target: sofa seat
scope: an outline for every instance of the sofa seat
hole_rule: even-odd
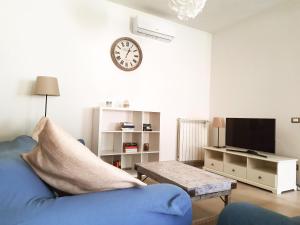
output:
[[[20,153],[30,151],[36,143],[29,136],[21,136],[10,142],[0,142],[0,215],[1,225],[106,225],[190,225],[192,218],[191,201],[188,195],[181,189],[175,186],[167,184],[161,184],[151,185],[141,188],[134,188],[94,193],[71,196],[59,197],[55,197],[54,193],[47,186],[20,157]]]

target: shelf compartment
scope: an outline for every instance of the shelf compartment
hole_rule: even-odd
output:
[[[101,159],[106,162],[110,164],[114,164],[112,163],[117,160],[121,161],[121,155],[108,155],[104,156],[101,156]]]
[[[129,142],[132,143],[137,143],[138,145],[138,152],[141,152],[142,144],[142,134],[140,133],[134,133],[128,132],[124,132],[122,135],[122,142],[125,143]],[[122,151],[123,153],[123,148]]]
[[[144,123],[147,124],[151,124],[153,132],[154,131],[160,131],[160,113],[158,112],[144,112],[143,115],[143,125]]]
[[[159,151],[160,149],[160,133],[155,133],[157,132],[152,133],[146,132],[147,133],[143,133],[143,145],[146,143],[150,144],[149,145],[149,151]],[[143,151],[146,152],[148,151]],[[143,150],[143,146],[142,147]]]
[[[228,153],[225,153],[224,160],[224,162],[232,165],[236,165],[237,166],[246,168],[247,166],[247,158],[243,156],[236,155]]]
[[[99,151],[99,155],[112,154],[120,154],[122,151],[122,134],[120,133],[102,133],[100,134],[101,142]]]
[[[247,165],[249,169],[253,169],[268,173],[273,174],[277,174],[277,163],[275,162],[263,160],[252,158],[248,158],[248,160]]]
[[[120,131],[120,122],[132,122],[135,126],[135,130],[140,131],[142,130],[142,112],[138,111],[130,111],[106,110],[102,110],[101,117],[101,130],[104,131]]]
[[[136,163],[140,163],[141,161],[141,154],[130,155],[124,154],[121,157],[121,163],[122,161],[121,168],[124,170],[134,170],[134,166]]]
[[[205,159],[211,159],[217,161],[223,162],[223,158],[224,154],[222,152],[214,151],[207,150],[205,153]]]

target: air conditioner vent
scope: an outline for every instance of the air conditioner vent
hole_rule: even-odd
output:
[[[135,34],[144,36],[152,38],[158,40],[166,42],[169,42],[173,40],[175,36],[174,28],[173,25],[166,21],[161,19],[157,19],[140,17],[135,17],[132,21],[132,32]]]

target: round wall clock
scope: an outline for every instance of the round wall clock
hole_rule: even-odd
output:
[[[140,66],[143,57],[141,48],[137,42],[131,38],[127,37],[123,37],[118,39],[112,44],[111,51],[111,56],[112,60],[116,66],[120,69],[124,71],[132,71],[136,69]]]

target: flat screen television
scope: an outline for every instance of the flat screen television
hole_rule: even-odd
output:
[[[226,146],[234,147],[249,150],[259,151],[271,153],[275,153],[275,147],[276,125],[276,119],[269,119],[247,118],[226,118]]]

